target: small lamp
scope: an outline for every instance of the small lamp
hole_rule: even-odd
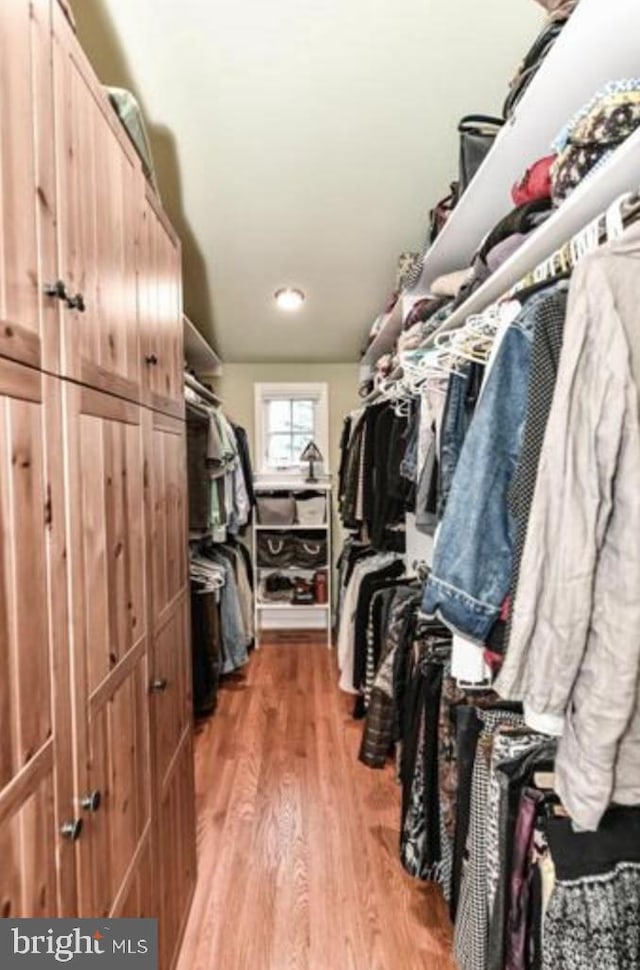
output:
[[[301,462],[309,461],[309,473],[306,479],[306,481],[311,483],[319,481],[318,480],[314,472],[314,462],[321,462],[323,458],[322,454],[313,440],[311,440],[304,449],[300,457]]]

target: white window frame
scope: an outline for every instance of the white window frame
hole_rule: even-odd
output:
[[[270,400],[285,398],[313,399],[316,403],[316,436],[314,440],[323,457],[322,469],[325,475],[330,475],[329,452],[329,411],[328,384],[324,382],[259,382],[254,385],[256,475],[264,480],[302,480],[304,476],[301,466],[297,465],[293,467],[279,470],[270,468],[266,460],[266,420],[267,410],[265,406]]]

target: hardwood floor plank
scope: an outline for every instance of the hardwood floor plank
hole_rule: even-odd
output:
[[[373,772],[356,761],[363,724],[350,718],[350,700],[338,692],[334,657],[320,641],[264,645],[252,658],[246,677],[228,681],[221,691],[217,713],[199,730],[196,740],[196,777],[199,869],[198,886],[177,970],[360,970],[454,970],[447,908],[438,889],[415,882],[402,871],[398,857],[400,794],[392,768]]]

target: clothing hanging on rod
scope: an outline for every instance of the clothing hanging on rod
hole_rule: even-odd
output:
[[[640,347],[633,323],[640,297],[636,281],[640,259],[639,194],[626,193],[533,269],[494,304],[452,330],[447,321],[468,296],[468,289],[437,309],[426,303],[380,365],[374,388],[345,423],[340,493],[343,518],[356,536],[346,545],[340,629],[343,656],[341,687],[360,691],[356,714],[365,715],[360,760],[377,769],[394,752],[401,777],[400,858],[407,872],[442,886],[455,921],[455,953],[460,970],[570,970],[592,964],[578,942],[590,919],[589,892],[601,909],[602,953],[629,951],[628,970],[640,968],[640,927],[616,916],[618,899],[637,900],[637,861],[629,841],[611,836],[619,811],[626,809],[631,828],[640,817],[640,700],[640,621],[634,576],[640,558],[637,485],[640,474]],[[397,464],[409,483],[416,528],[435,538],[434,555],[416,590],[405,576],[386,575],[366,517],[368,462],[365,430],[377,412],[406,422]],[[549,199],[520,207],[491,233],[473,288],[504,254],[514,253],[553,211]],[[550,190],[572,191],[574,174],[563,169]],[[588,831],[582,868],[573,826]],[[603,859],[602,883],[598,881],[596,857]],[[608,113],[611,101],[603,99],[596,108]],[[589,177],[587,159],[579,177]]]

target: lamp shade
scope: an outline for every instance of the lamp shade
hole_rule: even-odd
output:
[[[314,441],[311,439],[304,449],[300,457],[300,461],[307,461],[318,462],[323,460],[323,456]]]

